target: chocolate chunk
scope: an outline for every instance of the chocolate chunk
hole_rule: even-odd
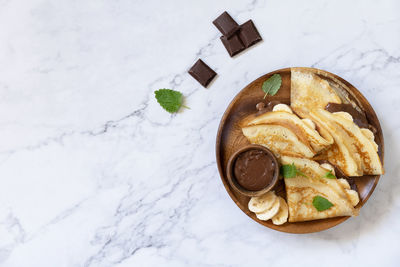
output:
[[[224,36],[220,37],[221,40],[228,52],[231,57],[232,57],[244,50],[245,48],[243,44],[239,38],[236,34],[229,38],[228,38]]]
[[[267,112],[271,112],[272,111],[274,106],[278,104],[281,104],[282,102],[274,100],[268,102],[266,106],[265,103],[261,102],[256,105],[256,109],[259,111],[256,114],[256,116],[263,114]]]
[[[232,36],[239,28],[238,24],[233,19],[226,11],[225,12],[221,14],[218,18],[213,21],[213,23],[224,36],[228,38]]]
[[[263,110],[264,108],[265,110],[265,103],[264,102],[260,102],[256,105],[256,109],[259,111]]]
[[[262,39],[252,20],[249,20],[240,26],[239,35],[240,38],[245,47],[247,48],[262,40]]]
[[[216,75],[217,75],[215,71],[213,70],[200,59],[191,67],[191,69],[187,72],[202,85],[205,87],[209,86],[208,85]]]

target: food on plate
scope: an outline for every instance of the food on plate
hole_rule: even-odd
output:
[[[273,203],[275,203],[275,201],[277,197],[273,191],[270,191],[265,194],[261,196],[256,197],[252,197],[249,202],[248,205],[249,210],[255,213],[260,213],[266,210],[271,208]]]
[[[345,174],[350,176],[373,175],[383,174],[384,171],[378,154],[378,146],[375,142],[373,133],[368,129],[361,129],[354,123],[351,115],[346,112],[338,112],[332,113],[322,109],[317,109],[310,113],[311,117],[321,125],[327,129],[334,138],[337,146],[327,151],[326,154],[328,160],[337,165],[343,170]]]
[[[285,201],[282,197],[276,196],[274,192],[272,191],[258,197],[252,197],[249,202],[248,205],[249,210],[255,213],[257,218],[260,220],[266,221],[272,219],[272,222],[277,225],[280,225],[287,222],[288,214],[288,207]]]
[[[274,153],[276,165],[275,173],[280,175],[275,177],[275,182],[268,187],[269,193],[263,194],[266,190],[253,194],[241,193],[247,196],[253,196],[248,203],[248,208],[258,220],[265,221],[270,220],[276,225],[332,218],[342,216],[357,216],[360,208],[360,196],[357,185],[361,189],[363,204],[366,199],[367,180],[369,185],[373,178],[366,175],[379,175],[385,173],[381,159],[382,144],[378,130],[370,124],[369,119],[374,119],[373,112],[363,110],[363,99],[359,99],[356,91],[349,89],[349,85],[340,79],[318,70],[299,68],[291,68],[289,77],[287,70],[267,76],[265,80],[257,80],[254,85],[265,93],[257,92],[257,99],[252,96],[241,96],[247,109],[242,109],[247,116],[243,116],[239,121],[234,123],[235,131],[239,128],[246,139],[252,144],[262,145]],[[241,186],[258,190],[269,183],[265,177],[271,176],[272,170],[261,164],[255,164],[264,171],[259,171],[243,158],[236,161],[241,167],[237,172],[238,182]],[[256,170],[261,178],[257,183],[245,177]],[[253,114],[248,115],[248,104],[250,100],[253,105],[257,103]],[[237,144],[243,144],[247,140],[239,138]],[[288,227],[283,227],[282,231],[292,231]],[[299,224],[301,228],[308,224]],[[328,220],[327,225],[333,225]]]
[[[278,92],[281,87],[282,83],[282,79],[280,75],[278,74],[274,74],[265,81],[263,83],[261,88],[264,92],[265,93],[264,98],[265,99],[267,95],[269,95],[273,96]]]
[[[305,118],[311,110],[318,108],[324,108],[329,103],[334,103],[341,104],[342,100],[336,92],[330,85],[327,81],[319,77],[315,74],[308,71],[300,70],[296,68],[291,68],[291,94],[290,98],[291,104],[291,108],[301,117]]]
[[[266,221],[267,220],[271,219],[278,213],[280,206],[280,202],[278,196],[272,204],[270,208],[263,211],[259,213],[256,213],[256,217],[260,220]]]
[[[333,103],[329,103],[325,106],[325,110],[326,110],[332,113],[339,112],[345,112],[351,115],[355,124],[356,124],[361,128],[369,128],[369,124],[367,119],[365,113],[362,111],[357,107],[355,107],[351,104],[347,104],[341,103],[342,104]]]
[[[347,185],[343,186],[343,181],[339,181],[336,177],[332,178],[327,174],[331,171],[324,168],[317,162],[309,159],[283,156],[280,159],[282,166],[290,165],[294,165],[298,171],[292,175],[284,176],[287,203],[289,208],[289,222],[294,222],[328,218],[340,216],[356,216],[359,211],[353,207],[357,204],[355,200],[358,193],[350,188],[346,180]]]
[[[235,161],[233,169],[234,169],[234,176],[239,185],[246,189],[250,191],[257,191],[261,190],[269,185],[272,181],[274,177],[277,168],[271,156],[264,151],[259,149],[251,149],[239,154]]]
[[[323,137],[319,133],[315,128],[312,121],[308,119],[301,119],[296,115],[294,114],[289,106],[284,104],[278,104],[273,107],[273,112],[267,112],[261,115],[257,116],[251,116],[247,118],[241,123],[242,127],[244,126],[265,125],[278,125],[286,128],[296,135],[296,136],[303,144],[309,148],[310,152],[309,154],[303,154],[303,156],[310,157],[314,156],[317,153],[329,147],[333,142],[331,135],[327,134]],[[281,154],[282,153],[288,155],[285,151],[280,153],[276,153]],[[288,154],[292,154],[290,150]],[[245,134],[246,138],[248,136]],[[285,136],[280,135],[281,137]]]
[[[281,225],[288,221],[288,206],[286,202],[282,197],[278,197],[280,202],[280,206],[279,210],[276,215],[272,217],[272,220],[273,224],[277,225]]]
[[[257,144],[262,145],[268,148],[273,151],[275,155],[282,155],[301,156],[309,158],[313,157],[315,153],[310,145],[306,143],[299,139],[295,132],[288,128],[283,126],[272,124],[266,124],[262,125],[255,125],[241,128],[245,137],[253,144]]]

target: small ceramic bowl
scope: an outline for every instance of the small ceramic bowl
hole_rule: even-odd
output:
[[[244,195],[251,197],[263,195],[269,191],[274,188],[278,181],[279,175],[279,164],[274,154],[267,148],[263,146],[259,145],[247,145],[234,153],[230,158],[227,165],[227,175],[228,181],[232,188],[238,192]],[[271,182],[264,188],[260,190],[256,191],[251,191],[244,188],[239,184],[234,176],[234,172],[233,168],[236,160],[239,155],[249,150],[255,150],[261,150],[267,153],[270,157],[274,163],[275,167],[274,175]]]

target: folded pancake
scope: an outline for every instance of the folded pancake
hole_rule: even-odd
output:
[[[287,202],[289,209],[289,222],[294,222],[328,218],[340,216],[354,216],[358,215],[358,210],[353,207],[357,204],[358,193],[350,189],[348,185],[338,179],[330,179],[324,177],[328,170],[320,166],[317,162],[307,159],[283,156],[280,159],[281,164],[294,164],[298,170],[307,176],[297,175],[292,178],[284,178],[287,197]],[[315,196],[320,196],[326,199],[334,205],[330,208],[319,212],[313,204],[313,200]]]
[[[331,87],[327,81],[308,71],[291,68],[291,108],[301,117],[305,118],[310,111],[317,108],[324,108],[329,103],[342,103],[341,99],[334,89]]]
[[[357,148],[354,143],[350,135],[340,127],[340,126],[330,119],[327,119],[320,114],[320,112],[314,111],[309,113],[309,116],[321,127],[326,129],[332,136],[335,142],[330,148],[323,153],[317,156],[315,159],[322,159],[327,160],[332,163],[336,165],[348,176],[363,176],[362,161],[361,156],[358,152]]]
[[[257,144],[262,145],[268,148],[272,151],[277,155],[285,155],[302,157],[311,158],[316,154],[308,144],[301,141],[298,137],[291,129],[284,127],[280,125],[270,124],[265,124],[263,125],[254,125],[241,128],[244,135],[252,144]]]
[[[377,150],[378,147],[374,140],[374,135],[369,129],[361,129],[354,123],[350,114],[345,112],[339,112],[331,113],[322,109],[315,110],[310,114],[314,117],[318,118],[326,124],[333,125],[334,127],[329,129],[339,130],[342,140],[345,141],[347,146],[352,148],[350,150],[353,158],[360,161],[361,174],[376,175],[384,174],[384,172]],[[331,136],[335,136],[336,133],[331,132]],[[351,176],[357,176],[353,174],[347,174]]]
[[[326,135],[326,139],[320,135],[318,131],[314,128],[312,124],[308,123],[301,119],[296,115],[292,113],[284,111],[274,111],[272,112],[267,112],[261,115],[244,120],[242,125],[249,126],[253,125],[268,124],[280,125],[289,129],[297,135],[297,136],[303,143],[310,144],[315,153],[317,153],[329,147],[333,143],[333,139],[330,135]]]

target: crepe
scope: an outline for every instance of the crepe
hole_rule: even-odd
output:
[[[294,164],[298,170],[305,174],[306,177],[298,174],[292,178],[284,178],[287,197],[286,197],[289,210],[289,222],[307,221],[311,220],[329,218],[340,216],[354,216],[358,215],[358,210],[354,208],[358,201],[358,193],[351,189],[347,182],[340,179],[330,179],[324,177],[328,170],[322,167],[316,162],[308,159],[284,156],[280,158],[281,164]],[[326,199],[334,205],[330,208],[319,212],[313,205],[313,200],[315,196],[320,196]]]
[[[373,133],[367,129],[361,129],[354,123],[350,113],[342,112],[331,113],[321,108],[310,113],[311,117],[315,118],[321,124],[328,128],[336,143],[340,146],[340,144],[344,144],[350,153],[350,155],[357,164],[358,170],[354,172],[348,169],[350,161],[347,157],[338,157],[334,149],[327,151],[328,160],[337,165],[343,170],[346,175],[351,176],[359,176],[364,174],[373,175],[379,175],[384,173],[384,171],[377,151],[379,146],[375,143]],[[337,149],[343,152],[344,148],[342,147],[343,150]]]
[[[265,113],[254,118],[248,118],[242,123],[247,126],[265,124],[271,124],[280,125],[289,129],[304,143],[311,146],[314,152],[317,153],[329,147],[333,142],[331,135],[327,134],[323,138],[315,128],[311,126],[294,114],[289,112],[283,111],[274,111]]]
[[[335,142],[331,147],[322,154],[317,157],[317,159],[324,159],[336,165],[348,176],[362,176],[363,172],[361,164],[361,156],[358,152],[356,147],[353,142],[351,136],[332,120],[328,120],[318,112],[314,111],[309,114],[312,119],[316,122],[322,127],[326,129],[333,137]]]
[[[242,131],[245,137],[253,144],[257,144],[262,145],[266,147],[272,151],[276,156],[282,155],[286,155],[302,157],[311,158],[316,154],[309,145],[301,141],[293,131],[288,128],[279,125],[269,124],[264,125],[257,125],[245,127],[242,128]]]
[[[341,99],[334,89],[331,87],[327,81],[310,72],[293,68],[291,70],[291,107],[299,116],[304,118],[307,117],[309,112],[314,109],[323,108],[329,103],[342,103]]]

